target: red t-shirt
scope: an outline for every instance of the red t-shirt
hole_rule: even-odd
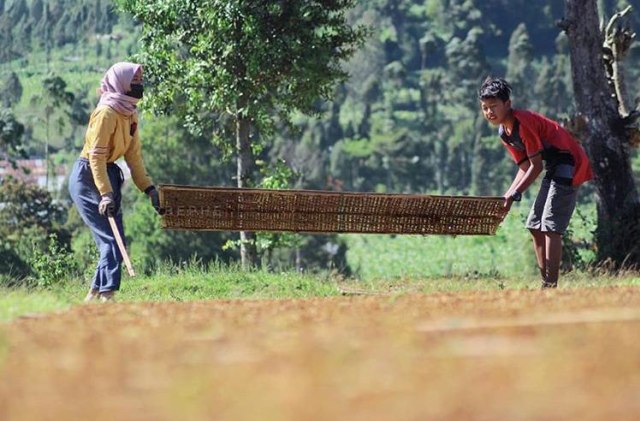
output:
[[[565,164],[574,167],[572,185],[577,186],[593,178],[591,167],[587,156],[582,146],[563,128],[558,123],[535,112],[514,109],[513,114],[516,120],[511,136],[506,136],[501,126],[500,133],[504,145],[512,156],[517,165],[538,154],[542,154],[548,169],[558,164]]]

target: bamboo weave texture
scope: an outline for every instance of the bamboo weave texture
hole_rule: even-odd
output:
[[[220,231],[260,231],[318,233],[366,233],[391,234],[494,235],[505,215],[502,198],[497,197],[447,196],[362,193],[304,190],[274,190],[168,185],[161,185],[159,189],[163,228],[170,229]]]

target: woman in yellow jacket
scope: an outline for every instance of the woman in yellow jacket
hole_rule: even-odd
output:
[[[143,162],[138,127],[137,103],[143,97],[142,66],[134,63],[120,62],[112,66],[105,74],[101,82],[99,103],[91,116],[85,137],[84,146],[79,159],[75,163],[69,179],[69,191],[81,217],[91,230],[100,253],[100,257],[90,290],[84,301],[90,301],[98,298],[102,301],[111,301],[120,286],[122,257],[107,218],[113,216],[121,233],[124,238],[121,207],[121,188],[124,180],[121,169],[114,162],[123,156],[129,168],[133,181],[140,191],[148,195],[154,208],[159,212],[159,200],[158,193],[147,174]]]

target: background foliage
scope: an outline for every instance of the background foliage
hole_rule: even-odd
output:
[[[259,179],[272,177],[284,162],[290,169],[288,184],[296,188],[407,193],[502,195],[515,169],[502,148],[495,133],[482,119],[477,106],[476,89],[486,74],[505,75],[514,83],[514,105],[531,108],[558,120],[569,117],[573,111],[567,42],[555,23],[563,15],[563,2],[555,0],[377,0],[358,2],[348,17],[352,25],[368,25],[372,30],[364,46],[341,68],[351,76],[335,90],[333,102],[317,101],[314,105],[320,116],[294,114],[290,125],[274,123],[272,141],[257,150]],[[69,168],[79,153],[87,117],[97,100],[96,88],[104,70],[114,62],[128,59],[138,51],[141,23],[118,11],[109,0],[0,0],[0,158],[45,157],[53,164]],[[323,270],[334,268],[366,278],[399,276],[406,273],[429,275],[510,273],[523,265],[531,270],[534,259],[518,213],[512,214],[496,237],[461,239],[400,237],[304,236],[304,241],[264,239],[263,261],[269,267],[294,267],[300,270]],[[182,115],[159,117],[143,111],[141,129],[147,168],[156,182],[202,185],[234,185],[235,172],[229,148],[210,130],[187,130],[194,124]],[[5,179],[1,187],[7,203],[38,197],[52,217],[48,226],[21,216],[15,207],[1,209],[13,221],[0,228],[1,273],[22,277],[35,276],[33,258],[17,240],[31,237],[45,255],[54,232],[57,249],[69,249],[81,270],[90,273],[94,258],[90,236],[70,204],[66,189],[45,194],[29,187],[20,192]],[[237,251],[224,245],[237,240],[235,233],[163,232],[145,197],[128,184],[125,200],[127,236],[136,268],[151,274],[166,261],[236,261]],[[584,217],[575,217],[566,241],[571,262],[589,262],[593,196],[588,186],[582,190],[580,209]],[[637,29],[639,0],[598,0],[604,19],[629,3],[636,9],[629,19]],[[640,54],[633,47],[626,67],[629,92],[639,92]],[[177,105],[193,107],[199,98],[175,85]],[[154,83],[149,83],[147,101],[154,99]],[[640,158],[634,153],[634,168],[640,171]],[[478,250],[490,250],[491,259]],[[384,262],[403,262],[400,267]],[[264,57],[265,63],[278,57]]]

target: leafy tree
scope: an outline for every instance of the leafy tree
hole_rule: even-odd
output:
[[[12,21],[17,22],[23,17],[28,14],[29,10],[26,0],[14,0],[9,2],[5,5],[5,9],[4,11],[9,17]]]
[[[43,0],[32,0],[30,8],[30,12],[31,18],[35,23],[39,22],[42,18],[44,13],[44,5]]]
[[[19,277],[30,275],[31,269],[27,264],[34,253],[47,251],[49,244],[49,235],[54,234],[58,249],[70,250],[70,235],[62,226],[66,215],[66,210],[59,204],[54,203],[49,192],[33,184],[28,184],[8,177],[0,185],[0,203],[4,204],[0,208],[0,260],[5,260],[5,264],[0,266],[0,273],[9,274]]]
[[[12,45],[13,41],[12,28],[12,24],[9,19],[8,13],[4,13],[3,9],[3,13],[0,17],[0,44],[4,47],[0,49],[0,62],[8,61],[14,57],[14,54],[10,46]]]
[[[16,158],[25,157],[22,143],[22,139],[25,129],[23,125],[18,121],[9,109],[0,109],[0,159],[12,162]]]
[[[11,108],[11,107],[19,102],[22,96],[23,92],[23,88],[20,82],[20,80],[16,73],[12,71],[6,77],[3,81],[2,89],[0,92],[0,96],[2,96],[3,106],[7,108]]]
[[[0,6],[0,43],[4,46],[0,50],[0,62],[12,60],[21,56],[26,57],[33,50],[45,49],[47,66],[50,60],[51,49],[72,43],[82,43],[78,46],[82,51],[90,35],[110,33],[119,19],[110,1],[96,0],[73,1],[67,0],[45,1],[41,0],[14,0],[7,2],[1,2]]]
[[[477,110],[477,98],[475,93],[479,84],[490,69],[483,51],[481,43],[481,38],[482,32],[480,28],[472,28],[464,38],[453,37],[446,46],[446,54],[449,70],[448,75],[449,87],[449,101],[464,105],[469,109]]]
[[[532,73],[531,64],[533,57],[532,47],[527,30],[526,25],[522,23],[515,29],[510,38],[506,77],[512,85],[515,92],[522,93],[529,89],[532,78]],[[524,108],[528,108],[526,101],[519,100],[518,105]]]
[[[288,122],[293,111],[315,114],[317,99],[330,99],[335,83],[347,78],[340,66],[341,62],[351,56],[364,37],[365,29],[349,26],[344,14],[354,4],[354,0],[281,2],[232,0],[223,2],[119,0],[120,7],[145,23],[139,60],[146,64],[147,77],[155,91],[149,102],[153,109],[160,112],[177,112],[197,133],[211,127],[223,136],[231,130],[235,133],[234,149],[237,155],[237,187],[254,186],[254,152],[250,137],[259,132],[263,140],[274,131],[275,116]],[[241,233],[243,267],[258,263],[253,233]],[[229,142],[220,136],[219,142]]]
[[[67,145],[69,150],[73,150],[75,146],[76,134],[78,129],[85,126],[89,120],[90,112],[90,106],[87,99],[88,93],[83,91],[80,91],[73,95],[73,98],[69,104],[69,108],[66,112],[67,115],[71,124],[72,130]]]
[[[45,125],[45,148],[44,153],[45,157],[45,161],[49,166],[50,133],[51,119],[55,112],[59,110],[62,106],[68,107],[72,105],[74,101],[74,94],[66,90],[67,84],[62,78],[56,75],[51,75],[42,80],[43,93],[31,98],[32,103],[37,104],[44,103]],[[58,119],[58,128],[61,130],[64,125],[64,120]],[[47,168],[46,179],[46,186],[48,186],[49,172]]]

